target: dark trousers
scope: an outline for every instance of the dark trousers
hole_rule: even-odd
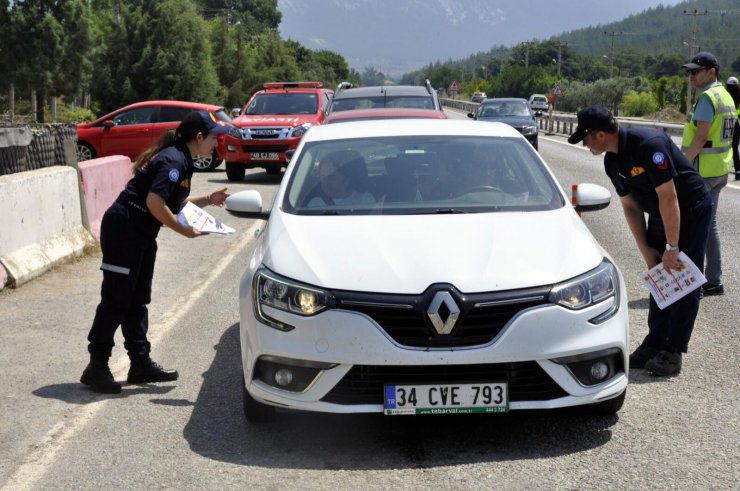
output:
[[[701,289],[697,289],[664,309],[659,309],[654,299],[650,296],[648,319],[649,332],[643,343],[649,346],[662,350],[687,352],[690,339],[699,307]],[[679,247],[703,272],[704,255],[711,221],[713,204],[711,197],[708,193],[691,207],[681,208]],[[662,252],[665,248],[666,240],[663,223],[659,215],[655,216],[651,215],[648,220],[647,239],[649,245]]]
[[[101,299],[88,338],[88,350],[92,359],[108,361],[114,346],[114,337],[116,329],[121,326],[124,339],[124,346],[131,358],[148,355],[151,346],[147,339],[148,323],[148,314],[147,305],[151,299],[151,288],[157,249],[156,238],[142,232],[138,224],[138,212],[116,203],[106,211],[101,224],[100,244],[103,252]]]

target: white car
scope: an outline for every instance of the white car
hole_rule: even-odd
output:
[[[304,137],[279,188],[271,210],[263,210],[259,192],[245,190],[226,199],[229,212],[250,217],[269,217],[240,285],[240,327],[244,412],[249,421],[273,418],[275,408],[341,413],[377,412],[392,415],[435,413],[496,413],[514,410],[589,405],[598,413],[616,413],[622,406],[628,381],[628,312],[625,286],[619,271],[576,213],[607,207],[610,191],[596,185],[580,185],[575,208],[539,155],[516,130],[505,124],[454,120],[398,120],[352,122],[312,128]]]
[[[548,101],[546,96],[542,94],[534,94],[530,96],[528,102],[530,109],[534,112],[546,112],[549,110],[549,106]]]

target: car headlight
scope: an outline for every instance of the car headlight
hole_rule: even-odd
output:
[[[522,133],[526,135],[531,135],[537,133],[537,126],[532,125],[534,126],[523,126],[522,129]]]
[[[301,137],[312,127],[311,123],[305,123],[295,128],[291,131],[291,136],[294,137]]]
[[[242,139],[242,134],[241,130],[237,127],[232,125],[229,129],[228,134],[232,137],[238,139]]]
[[[264,268],[257,271],[253,279],[253,298],[255,314],[260,321],[274,328],[284,331],[292,330],[294,326],[279,321],[265,314],[262,307],[267,306],[297,315],[306,316],[314,315],[333,305],[334,299],[332,295],[324,290],[289,280]]]
[[[589,321],[597,324],[603,322],[615,314],[619,307],[619,283],[616,269],[612,263],[605,259],[598,267],[591,271],[573,279],[556,285],[552,288],[548,300],[551,302],[573,310],[579,310],[601,302],[614,296],[614,305],[608,311]]]

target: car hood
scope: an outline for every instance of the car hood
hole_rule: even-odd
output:
[[[315,114],[301,114],[299,115],[243,115],[233,119],[232,124],[238,127],[273,127],[277,125],[295,127],[307,122],[314,124],[319,124],[319,117]]]
[[[285,214],[275,208],[264,233],[262,248],[258,248],[264,265],[275,272],[290,278],[317,286],[333,289],[418,294],[434,283],[449,283],[466,293],[496,291],[551,284],[571,278],[598,266],[605,255],[577,214],[567,205],[559,209],[542,212],[520,212],[473,214],[406,216],[301,216]]]
[[[502,118],[498,117],[479,117],[478,120],[486,122],[499,122],[507,124],[516,128],[529,125],[530,126],[535,125],[536,127],[536,122],[530,118],[524,118],[506,117]]]

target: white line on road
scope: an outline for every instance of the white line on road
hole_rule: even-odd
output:
[[[80,407],[72,411],[69,416],[55,425],[23,460],[18,468],[3,485],[2,489],[17,491],[30,489],[40,480],[55,461],[55,458],[64,445],[86,426],[106,404],[117,399],[115,397],[102,399]],[[212,284],[226,268],[232,260],[255,235],[257,229],[263,224],[258,221],[241,234],[237,245],[216,264],[209,279],[191,291],[162,316],[162,322],[150,336],[150,341],[153,346],[176,325],[189,311],[196,301]],[[128,365],[127,357],[120,355],[111,367],[113,375],[122,376]]]

